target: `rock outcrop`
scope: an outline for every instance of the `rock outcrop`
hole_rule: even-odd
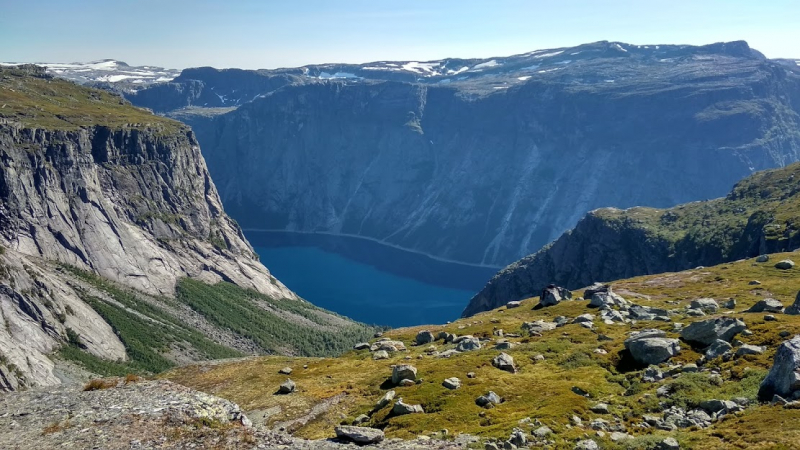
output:
[[[496,274],[478,294],[473,297],[462,315],[467,316],[503,305],[508,301],[533,297],[544,287],[553,282],[572,290],[587,286],[599,280],[609,281],[641,275],[679,271],[757,256],[766,252],[791,251],[800,246],[800,234],[794,229],[792,216],[782,216],[777,213],[800,204],[800,192],[797,188],[800,177],[800,164],[793,164],[784,168],[760,172],[737,183],[727,196],[720,199],[686,204],[667,209],[658,209],[639,207],[624,210],[605,208],[590,212],[572,229],[539,251],[508,266]]]
[[[772,368],[758,390],[758,398],[764,401],[768,401],[772,399],[774,395],[789,399],[794,399],[800,396],[800,354],[800,336],[795,336],[794,338],[781,344],[775,354]]]

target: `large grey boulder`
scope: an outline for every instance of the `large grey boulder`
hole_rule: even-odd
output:
[[[581,441],[577,442],[573,448],[575,450],[598,450],[599,448],[598,444],[592,439],[581,440]]]
[[[343,426],[345,425],[335,427],[335,432],[338,438],[348,440],[363,445],[377,443],[383,441],[385,437],[384,432],[381,430],[373,428],[353,426]]]
[[[779,262],[775,264],[775,268],[782,270],[788,270],[793,268],[795,264],[792,260],[787,259],[785,260],[779,261]]]
[[[701,345],[706,346],[713,344],[717,340],[723,340],[729,343],[733,337],[746,329],[745,323],[741,320],[728,317],[720,317],[718,318],[695,322],[691,324],[682,330],[681,335],[684,341]]]
[[[530,334],[539,334],[545,331],[548,331],[556,329],[558,325],[554,322],[546,322],[542,320],[538,320],[533,322],[523,322],[522,328]]]
[[[490,391],[486,394],[481,396],[476,399],[476,405],[483,407],[490,407],[494,405],[498,405],[504,401],[499,395],[492,391]]]
[[[624,341],[624,346],[631,354],[634,359],[641,364],[650,365],[656,365],[661,363],[676,355],[680,352],[680,344],[678,339],[667,338],[665,332],[661,330],[649,329],[634,334]]]
[[[461,340],[456,346],[456,350],[460,352],[465,352],[470,351],[479,350],[482,346],[479,339],[474,337],[469,337],[471,338]]]
[[[572,295],[570,291],[564,288],[551,284],[544,288],[540,296],[540,305],[544,307],[556,305],[562,301],[571,299]]]
[[[492,361],[492,365],[498,369],[512,373],[516,373],[516,369],[513,358],[509,355],[505,353],[501,353],[495,357]]]
[[[716,312],[719,308],[719,304],[712,298],[701,298],[692,301],[690,305],[690,309],[697,309],[701,310],[706,313],[712,313]]]
[[[396,385],[400,384],[401,381],[405,379],[413,381],[416,380],[417,370],[413,365],[403,364],[394,366],[392,372],[392,383]]]
[[[773,365],[760,387],[758,393],[758,398],[763,401],[771,400],[774,395],[786,398],[792,397],[800,388],[800,336],[795,336],[794,338],[781,344],[778,348],[774,357]]]
[[[629,305],[627,301],[622,297],[610,290],[607,292],[599,292],[592,295],[589,302],[589,307],[606,308],[610,308],[614,307],[621,308],[627,308]]]
[[[286,381],[279,386],[278,393],[281,394],[289,394],[294,392],[296,388],[296,384],[290,379],[287,379]]]
[[[726,341],[718,339],[707,348],[704,353],[706,358],[709,360],[711,360],[721,356],[732,350],[732,345]]]
[[[763,354],[766,349],[762,346],[759,346],[747,344],[744,344],[739,347],[735,353],[736,357],[740,357],[748,355],[754,355]]]
[[[783,304],[779,301],[775,299],[771,298],[767,298],[759,301],[749,309],[745,312],[761,313],[762,312],[779,313],[783,311]]]
[[[785,309],[784,314],[793,315],[800,315],[800,292],[798,292],[798,293],[794,302],[794,303]]]
[[[459,388],[461,385],[461,381],[459,378],[455,377],[450,377],[452,378],[448,378],[443,381],[443,386],[448,389],[454,390]]]
[[[417,345],[422,345],[433,342],[435,339],[433,333],[428,330],[421,330],[416,336],[415,341]]]
[[[392,414],[396,416],[417,413],[425,413],[421,405],[415,405],[407,404],[403,402],[401,397],[395,404],[392,409]]]

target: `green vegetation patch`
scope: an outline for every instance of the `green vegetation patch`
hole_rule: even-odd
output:
[[[202,282],[186,278],[179,281],[176,291],[178,301],[184,302],[216,325],[230,330],[255,342],[266,351],[284,353],[286,349],[303,356],[326,356],[340,354],[350,349],[354,343],[370,338],[375,330],[371,327],[353,322],[343,326],[331,326],[330,320],[324,317],[338,317],[308,303],[289,299],[273,299],[256,291],[244,289],[230,283],[222,282],[215,285],[209,285]],[[281,317],[279,311],[287,312],[311,322],[311,324],[295,323],[291,318]]]

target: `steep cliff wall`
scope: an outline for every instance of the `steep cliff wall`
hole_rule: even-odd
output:
[[[197,125],[196,132],[227,210],[246,228],[320,231],[363,236],[459,262],[501,266],[535,251],[575,225],[586,212],[603,206],[629,207],[639,205],[662,207],[721,196],[738,180],[756,170],[780,166],[800,160],[800,70],[771,61],[739,42],[703,47],[640,48],[604,43],[530,56],[529,66],[502,73],[504,61],[498,60],[489,74],[472,68],[467,79],[450,78],[411,83],[360,78],[287,85],[225,114]]]
[[[642,275],[676,271],[757,256],[766,253],[794,251],[800,244],[800,164],[793,164],[785,168],[761,172],[742,181],[724,198],[703,202],[695,202],[668,209],[638,208],[623,210],[609,208],[592,211],[579,221],[577,226],[543,249],[508,266],[493,277],[482,291],[472,299],[462,315],[467,316],[501,306],[507,302],[537,296],[546,285],[553,283],[572,289],[587,286],[597,281],[610,281]]]
[[[67,272],[84,271],[100,275],[104,280],[152,299],[175,296],[175,286],[185,276],[212,284],[223,280],[263,294],[267,298],[299,301],[298,297],[275,279],[257,259],[238,226],[225,213],[190,128],[132,107],[116,96],[46,77],[38,67],[19,69],[0,69],[0,198],[0,330],[0,390],[58,383],[50,353],[69,343],[94,356],[108,360],[126,360],[130,342],[123,342],[121,332],[85,302],[92,298],[130,311],[131,305],[123,305]]]

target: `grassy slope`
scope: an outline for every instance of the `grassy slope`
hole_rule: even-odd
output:
[[[175,131],[185,126],[178,122],[154,115],[147,110],[134,107],[120,97],[103,90],[89,88],[64,80],[42,76],[33,76],[33,71],[11,68],[0,68],[0,118],[6,118],[21,122],[25,126],[35,128],[45,128],[51,130],[73,130],[100,124],[113,128],[125,126],[159,128],[165,131]]]
[[[665,383],[677,382],[680,392],[672,402],[691,405],[708,398],[755,397],[757,387],[771,363],[781,330],[800,334],[800,316],[779,316],[778,322],[764,322],[763,315],[741,312],[768,295],[790,304],[800,288],[799,268],[784,272],[774,268],[772,263],[753,265],[753,259],[702,269],[635,278],[614,283],[615,290],[638,304],[675,309],[698,297],[736,298],[739,304],[732,315],[744,319],[754,335],[740,338],[746,343],[769,346],[766,354],[728,362],[714,361],[707,366],[718,366],[725,380],[720,386],[709,382],[704,375],[690,375],[652,384],[639,383],[641,371],[623,371],[619,364],[628,326],[598,324],[594,332],[572,324],[546,333],[540,338],[510,339],[520,344],[510,351],[520,369],[516,376],[491,367],[491,360],[499,351],[488,348],[446,359],[422,356],[427,345],[394,355],[389,360],[373,361],[368,351],[352,352],[335,359],[268,357],[207,367],[191,366],[168,372],[163,377],[233,400],[247,410],[265,410],[279,405],[281,412],[267,420],[270,425],[306,414],[310,406],[342,393],[348,394],[325,414],[297,430],[300,435],[310,437],[330,437],[334,425],[368,411],[386,390],[392,364],[403,363],[408,354],[424,382],[415,386],[395,388],[404,401],[422,404],[428,414],[387,418],[389,407],[374,414],[369,425],[383,427],[390,436],[409,437],[448,429],[451,434],[466,432],[488,437],[506,437],[525,416],[540,420],[555,431],[557,446],[569,446],[587,431],[567,426],[573,413],[586,420],[611,417],[592,413],[587,408],[595,401],[608,402],[615,413],[629,421],[629,431],[639,437],[635,444],[644,447],[650,438],[645,434],[665,432],[640,430],[630,425],[657,405],[655,389]],[[800,446],[800,412],[764,405],[752,408],[706,430],[685,430],[674,435],[687,447],[724,448],[771,448],[776,445],[787,448]],[[446,325],[392,330],[385,335],[410,343],[421,328],[490,337],[495,327],[510,332],[520,332],[522,322],[592,312],[584,302],[570,302],[539,310],[530,309],[539,300],[529,299],[519,308],[493,310]],[[298,394],[279,397],[272,394],[286,377],[276,372],[287,365],[296,369],[291,378],[298,383]],[[507,399],[504,404],[487,411],[474,405],[475,398],[491,389]],[[682,353],[671,361],[675,363],[692,363],[701,356],[684,343]],[[461,377],[463,388],[451,392],[440,385],[445,378],[454,376]],[[671,323],[641,322],[632,329],[656,327],[671,332]],[[578,396],[570,390],[575,385],[591,393],[591,400]],[[547,360],[536,364],[531,358],[542,353]],[[698,318],[677,317],[673,320],[688,323]],[[612,337],[613,341],[598,341],[598,333]],[[439,341],[434,344],[441,350],[452,347]],[[607,355],[592,353],[598,347],[608,351]],[[753,278],[763,282],[757,287],[748,284]],[[607,448],[613,445],[608,439],[598,438]],[[466,372],[476,372],[476,379],[467,379]],[[779,258],[800,255],[775,255]]]
[[[306,303],[290,300],[273,300],[261,294],[226,283],[211,285],[188,279],[179,281],[176,299],[162,298],[155,302],[143,300],[143,294],[118,286],[96,275],[66,266],[67,271],[103,294],[99,296],[84,291],[83,299],[109,323],[123,342],[130,360],[126,362],[106,361],[84,352],[75,344],[65,347],[59,352],[62,357],[79,362],[90,371],[103,375],[124,375],[128,373],[157,373],[175,366],[178,354],[196,361],[244,356],[242,352],[215,341],[185,322],[168,305],[183,301],[219,328],[228,330],[258,344],[263,354],[284,353],[308,356],[328,356],[342,353],[356,342],[366,339],[375,332],[372,327],[346,320]],[[295,323],[285,317],[307,317],[310,322]],[[254,302],[262,302],[268,309],[259,308]],[[285,314],[281,317],[267,309]]]
[[[639,207],[626,210],[610,209],[598,209],[594,214],[612,223],[620,224],[624,222],[646,230],[648,235],[655,239],[669,243],[673,252],[691,257],[692,253],[704,253],[709,258],[718,258],[720,262],[726,259],[746,256],[762,235],[767,251],[793,250],[792,246],[800,244],[800,173],[800,162],[783,168],[760,172],[738,183],[727,197],[703,202],[694,202],[664,210],[652,208]]]

